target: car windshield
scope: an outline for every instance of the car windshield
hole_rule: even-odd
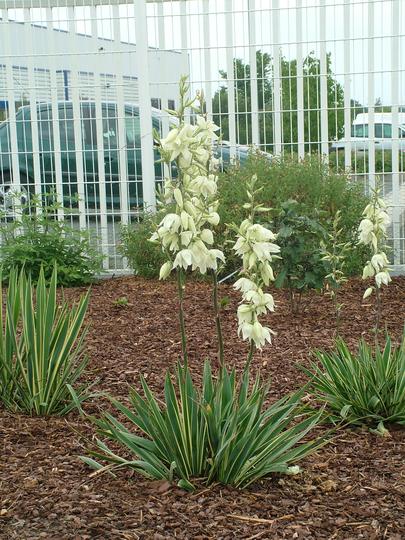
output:
[[[374,126],[374,134],[375,138],[392,138],[392,124],[386,123],[376,123]],[[352,137],[356,137],[369,138],[369,124],[356,124],[352,125],[352,129],[351,131]],[[401,136],[401,133],[398,135]]]

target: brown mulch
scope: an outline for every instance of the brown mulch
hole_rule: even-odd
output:
[[[94,430],[75,413],[63,418],[31,418],[0,410],[0,539],[165,539],[335,539],[348,540],[356,538],[400,540],[405,537],[405,429],[391,429],[389,438],[378,437],[361,428],[341,430],[332,443],[302,463],[304,472],[296,477],[274,476],[243,491],[218,486],[201,488],[191,494],[163,482],[152,482],[128,471],[120,471],[115,478],[105,474],[91,477],[91,472],[77,457],[85,454]],[[93,286],[88,317],[91,327],[87,340],[87,350],[91,360],[86,375],[89,380],[99,378],[96,388],[125,400],[129,385],[137,385],[142,372],[155,391],[161,391],[166,368],[173,367],[180,351],[174,284],[122,277]],[[285,293],[276,291],[277,309],[268,322],[278,332],[273,344],[255,356],[254,368],[272,381],[271,394],[272,399],[298,387],[307,379],[296,364],[308,364],[310,349],[332,346],[334,330],[333,312],[328,298],[313,293],[304,299],[305,311],[298,315],[290,315]],[[192,282],[187,289],[187,320],[192,368],[198,380],[204,358],[216,358],[209,285]],[[352,281],[345,288],[343,296],[344,306],[341,334],[354,348],[361,336],[372,341],[373,308],[371,300],[362,305],[363,282]],[[235,309],[239,298],[228,286],[223,286],[220,294],[231,299],[222,313],[228,363],[242,368],[246,353],[246,344],[237,339]],[[395,340],[401,337],[405,315],[405,278],[396,278],[384,292],[384,324]],[[87,412],[95,413],[107,404],[100,398],[84,406]],[[128,307],[117,307],[113,301],[121,297],[128,298]],[[69,290],[64,292],[69,300],[77,298],[81,290]]]

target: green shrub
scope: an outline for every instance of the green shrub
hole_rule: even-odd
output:
[[[72,227],[67,221],[57,219],[58,204],[54,202],[52,194],[47,194],[42,200],[38,197],[32,197],[29,203],[18,208],[19,218],[3,222],[0,229],[1,242],[0,249],[0,260],[3,270],[3,280],[8,281],[12,268],[24,269],[34,282],[38,280],[41,269],[43,269],[46,281],[50,279],[55,263],[58,268],[58,285],[67,286],[78,286],[91,283],[102,270],[102,257],[91,241],[88,233]]]
[[[270,161],[263,155],[252,153],[243,167],[235,166],[219,177],[220,214],[221,220],[219,228],[219,244],[227,242],[229,234],[224,224],[243,220],[244,213],[244,178],[257,174],[257,186],[262,189],[258,201],[273,209],[269,216],[262,215],[262,221],[275,220],[271,228],[278,233],[275,223],[285,203],[290,200],[296,201],[296,214],[327,229],[333,220],[337,210],[341,209],[342,219],[342,242],[355,242],[357,228],[366,200],[363,194],[363,186],[352,181],[346,174],[336,173],[323,164],[318,156],[308,156],[299,162],[296,156],[288,156]],[[359,274],[366,259],[364,249],[353,254],[346,268],[348,275]],[[237,268],[237,258],[226,249],[227,263],[226,272],[230,273]],[[308,250],[313,248],[308,245]]]
[[[245,372],[239,385],[233,369],[229,374],[225,367],[219,379],[213,377],[209,363],[205,363],[202,392],[196,389],[188,369],[178,366],[176,374],[177,392],[169,374],[166,375],[164,405],[154,396],[143,377],[141,381],[144,397],[134,390],[130,395],[131,409],[111,397],[112,403],[125,419],[126,426],[108,412],[100,419],[93,419],[99,428],[99,436],[121,446],[132,454],[131,458],[122,457],[100,438],[96,439],[99,450],[90,453],[97,459],[81,457],[92,468],[99,470],[105,468],[96,460],[105,460],[115,467],[131,467],[147,477],[158,479],[178,480],[178,485],[187,489],[193,489],[192,481],[197,478],[204,479],[209,484],[214,482],[243,487],[274,472],[287,473],[291,472],[290,466],[324,444],[323,440],[300,442],[319,421],[320,415],[302,417],[301,392],[285,397],[267,408],[262,408],[269,388],[261,386],[258,378],[249,391],[249,374]],[[139,429],[146,437],[134,435]]]
[[[48,291],[47,291],[44,271],[40,271],[36,288],[32,286],[31,278],[26,276],[24,272],[11,271],[9,275],[9,286],[7,292],[5,314],[0,313],[0,399],[6,408],[38,415],[65,414],[77,406],[88,397],[88,387],[82,386],[74,391],[73,386],[82,373],[88,361],[83,355],[83,342],[86,332],[81,330],[88,303],[88,294],[83,297],[76,306],[70,308],[65,304],[58,306],[56,297],[57,275],[56,267],[52,274]],[[0,306],[3,299],[0,290]]]
[[[320,290],[324,284],[326,269],[320,248],[321,242],[325,240],[326,231],[317,220],[301,215],[299,211],[299,203],[293,199],[283,203],[279,213],[274,220],[275,231],[278,231],[277,242],[281,249],[281,258],[277,263],[277,277],[275,283],[277,287],[286,287],[289,292],[290,306],[292,313],[298,313],[301,303],[302,293],[310,289]]]
[[[375,351],[362,340],[357,354],[352,353],[343,340],[338,339],[334,352],[325,352],[319,351],[315,354],[320,364],[313,364],[311,370],[306,372],[312,377],[312,385],[315,398],[320,402],[326,404],[334,420],[344,419],[354,423],[367,423],[376,425],[382,422],[405,424],[405,333],[400,347],[392,347],[391,339],[387,336],[385,347],[381,350],[377,347]]]
[[[284,203],[291,199],[297,201],[297,213],[313,222],[317,221],[323,228],[328,228],[333,220],[337,210],[341,209],[342,221],[342,242],[353,242],[356,238],[356,232],[366,200],[363,194],[363,185],[352,182],[347,175],[331,171],[315,156],[309,156],[299,162],[295,156],[269,161],[268,157],[252,152],[244,165],[237,164],[219,175],[219,195],[221,203],[219,209],[221,221],[216,230],[216,245],[226,253],[226,264],[221,275],[227,275],[239,268],[240,261],[231,248],[232,233],[226,225],[230,223],[240,223],[245,216],[244,203],[246,202],[245,179],[256,173],[258,179],[257,185],[261,190],[258,202],[273,209],[270,215],[261,215],[262,222],[276,219],[280,214]],[[122,254],[127,257],[129,265],[137,274],[146,277],[158,277],[160,267],[165,259],[158,246],[149,242],[150,237],[161,217],[159,213],[154,216],[147,212],[139,223],[123,228],[121,248]],[[367,257],[364,249],[358,249],[348,261],[346,270],[348,275],[359,274]]]
[[[160,268],[166,259],[159,246],[149,241],[149,240],[156,228],[157,223],[160,221],[160,214],[144,213],[140,221],[132,225],[122,227],[121,232],[121,242],[119,248],[121,254],[127,258],[129,266],[137,275],[148,278],[158,278]]]

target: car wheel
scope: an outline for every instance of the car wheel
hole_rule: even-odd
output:
[[[18,189],[13,185],[10,173],[5,173],[2,178],[2,182],[0,185],[0,209],[7,213],[13,210],[16,205],[26,206],[29,201],[29,192],[27,188],[28,184],[27,177],[24,175],[20,175],[20,182],[21,184]]]

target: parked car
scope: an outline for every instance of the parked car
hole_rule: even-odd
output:
[[[80,103],[81,119],[81,137],[85,200],[89,208],[99,207],[100,197],[98,147],[101,142],[104,152],[104,171],[107,209],[120,209],[120,154],[124,150],[127,170],[129,204],[132,209],[142,206],[142,170],[140,122],[138,105],[125,104],[125,145],[119,142],[119,129],[116,103],[103,102],[101,106],[102,114],[102,142],[98,140],[97,131],[95,102],[85,101]],[[75,126],[72,102],[58,102],[60,154],[63,194],[69,200],[78,193],[77,172],[77,154],[75,142]],[[28,194],[34,190],[34,158],[32,140],[31,110],[29,106],[22,106],[16,114],[17,141],[21,191],[23,200],[28,199]],[[44,103],[37,105],[38,132],[41,184],[46,192],[55,185],[55,146],[51,103]],[[0,124],[0,203],[6,207],[13,191],[10,128],[9,121]],[[224,169],[232,162],[230,143],[222,142],[214,147],[214,153]],[[152,108],[152,119],[153,127],[160,132],[162,124],[162,111]],[[155,149],[155,174],[157,182],[163,178],[163,165],[158,162],[159,156]],[[236,146],[236,158],[242,162],[246,160],[248,155],[248,147]]]
[[[392,113],[374,113],[374,142],[376,150],[392,151],[393,132],[392,125]],[[352,151],[356,153],[363,153],[368,151],[370,138],[369,123],[369,117],[368,113],[363,113],[357,115],[352,124],[350,142]],[[401,152],[405,151],[405,114],[399,112],[398,119],[398,128],[399,148]],[[330,148],[331,152],[339,151],[345,149],[346,140],[342,139],[333,143]]]

